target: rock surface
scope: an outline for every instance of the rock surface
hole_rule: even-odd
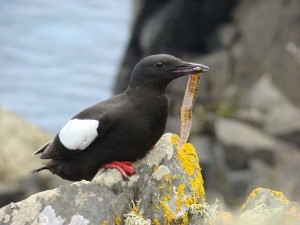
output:
[[[56,189],[43,192],[33,195],[27,199],[18,203],[12,203],[0,210],[0,224],[72,224],[149,224],[150,219],[153,224],[188,224],[189,211],[188,210],[193,204],[204,204],[205,200],[205,195],[202,176],[198,158],[192,145],[188,144],[177,154],[176,145],[178,139],[177,136],[170,134],[165,134],[156,145],[154,149],[144,158],[134,163],[136,174],[130,177],[129,181],[124,181],[119,172],[115,170],[107,170],[101,169],[92,182],[85,181],[77,182],[70,185],[62,186]],[[140,220],[140,223],[132,223],[138,220]]]
[[[242,207],[242,212],[236,220],[236,224],[243,224],[247,225],[254,224],[262,225],[267,224],[277,225],[286,224],[296,225],[300,223],[300,205],[287,199],[282,192],[272,190],[263,188],[257,188],[252,191],[248,198],[246,202]]]
[[[269,164],[273,164],[274,156],[272,151],[276,144],[276,142],[269,136],[252,126],[235,120],[230,119],[218,118],[215,124],[215,129],[217,138],[224,147],[225,151],[226,158],[230,167],[234,169],[240,169],[247,168],[249,160],[254,158],[258,158],[264,161]]]
[[[31,171],[41,166],[43,162],[37,157],[32,156],[32,153],[50,140],[51,140],[51,135],[43,130],[29,123],[18,115],[10,111],[0,107],[0,185],[0,207],[10,203],[12,201],[19,201],[37,192],[50,188],[55,188],[58,184],[68,183],[54,176],[49,176],[49,174],[32,174]]]
[[[0,144],[1,142],[0,151],[0,180],[5,181],[13,181],[23,176],[27,175],[34,169],[40,166],[41,160],[35,157],[32,157],[32,153],[37,149],[46,143],[51,139],[51,135],[37,127],[25,121],[18,115],[7,110],[0,108]]]
[[[251,109],[261,113],[259,120],[264,131],[274,136],[279,137],[300,146],[300,109],[296,106],[285,96],[284,96],[274,84],[270,75],[266,74],[259,79],[242,99],[241,104],[245,107],[248,112],[252,110]]]

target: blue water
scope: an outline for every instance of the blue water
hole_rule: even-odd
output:
[[[82,109],[111,96],[113,83],[125,49],[128,41],[132,16],[132,0],[63,0],[1,0],[0,5],[0,105],[17,112],[30,121],[55,134],[67,120]]]

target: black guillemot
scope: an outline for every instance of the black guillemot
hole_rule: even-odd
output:
[[[107,100],[94,105],[82,111],[67,122],[54,139],[33,154],[41,153],[40,159],[51,159],[45,166],[33,171],[36,172],[46,169],[59,176],[65,179],[73,181],[86,180],[92,180],[99,168],[117,168],[125,178],[135,172],[131,163],[145,156],[153,147],[162,135],[164,131],[166,124],[168,112],[168,103],[165,91],[168,84],[173,80],[179,77],[193,74],[197,72],[194,68],[199,67],[201,72],[209,71],[208,67],[204,65],[185,62],[173,56],[164,54],[159,54],[146,57],[139,62],[133,70],[129,84],[126,91]]]

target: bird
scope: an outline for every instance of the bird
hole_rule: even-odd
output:
[[[180,77],[196,73],[209,71],[209,67],[201,64],[192,63],[183,61],[173,56],[165,54],[158,54],[146,57],[137,63],[132,72],[128,87],[123,93],[119,94],[85,109],[80,112],[68,121],[51,141],[32,154],[41,154],[39,158],[51,160],[42,167],[32,172],[38,172],[44,170],[48,170],[62,178],[71,181],[92,180],[100,168],[114,168],[120,171],[124,178],[128,180],[128,176],[135,173],[132,163],[138,159],[142,158],[152,149],[163,134],[165,129],[168,113],[168,100],[166,94],[166,88],[171,81]]]

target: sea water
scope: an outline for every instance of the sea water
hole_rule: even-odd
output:
[[[107,99],[112,95],[112,88],[115,81],[115,77],[121,62],[130,34],[132,14],[132,0],[63,0],[1,0],[0,5],[0,106],[8,108],[18,113],[31,122],[55,134],[71,117],[81,110],[100,101]]]

